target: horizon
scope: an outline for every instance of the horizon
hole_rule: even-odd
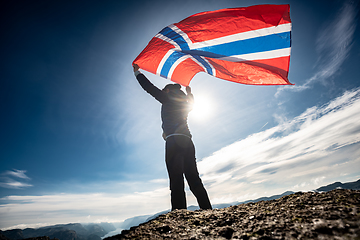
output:
[[[84,225],[94,224],[109,223],[113,224],[113,225],[116,229],[106,234],[105,236],[109,237],[109,233],[114,232],[115,232],[119,229],[123,229],[124,228],[119,228],[116,225],[123,223],[128,220],[135,219],[133,218],[145,217],[149,218],[160,213],[159,211],[158,213],[145,215],[140,215],[131,217],[123,220],[124,221],[108,222],[78,222],[62,223],[58,223],[54,225],[43,225],[39,224],[29,225],[25,225],[23,229],[21,225],[17,226],[14,226],[18,228],[11,227],[0,230],[3,231],[19,229],[23,230],[29,228],[37,229],[47,227],[53,227],[59,225],[79,224]],[[285,191],[285,192],[270,196],[262,196],[258,198],[254,199],[249,199],[242,202],[220,203],[220,205],[224,204],[228,204],[230,205],[228,206],[233,206],[229,204],[237,204],[236,205],[245,203],[249,201],[253,201],[257,202],[257,200],[268,197],[278,196],[290,193],[291,194],[295,193],[297,192],[289,191]],[[297,191],[300,192],[310,192],[317,191],[317,189],[312,189],[314,190],[304,191]],[[340,183],[338,182],[333,182],[333,183],[323,186],[322,186],[318,188],[325,187],[326,187],[335,183]],[[189,205],[188,209],[192,207],[199,207],[196,205]],[[162,211],[163,212],[167,211],[170,212],[170,209]],[[356,180],[359,181],[360,179]],[[215,209],[217,209],[216,206]],[[346,183],[341,183],[344,184]]]
[[[58,2],[38,1],[35,5],[24,1],[20,4],[8,3],[2,10],[4,35],[1,46],[3,55],[2,74],[2,119],[0,182],[0,229],[14,229],[11,227],[79,223],[120,222],[136,216],[152,215],[170,208],[170,193],[164,157],[164,142],[161,136],[160,104],[141,89],[133,73],[131,63],[153,37],[164,27],[199,12],[269,3],[264,1],[167,1],[163,0],[150,3],[142,1],[136,3],[112,0],[104,3],[89,0],[85,6],[80,2]],[[309,191],[336,182],[352,182],[360,179],[360,80],[358,70],[360,63],[360,49],[358,23],[359,5],[353,1],[308,1],[290,0],[285,2],[277,0],[271,4],[290,4],[290,16],[292,20],[292,42],[289,77],[294,86],[251,86],[226,81],[201,73],[195,75],[190,84],[197,104],[189,116],[188,122],[195,146],[198,169],[212,204],[239,202],[283,193],[287,191]],[[171,82],[142,70],[153,84],[161,88]],[[188,207],[197,204],[186,183]]]

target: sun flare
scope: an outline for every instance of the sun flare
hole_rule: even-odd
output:
[[[195,99],[195,100],[192,111],[190,112],[189,117],[195,120],[204,120],[208,118],[211,114],[213,110],[213,106],[210,100],[205,96],[197,96]]]

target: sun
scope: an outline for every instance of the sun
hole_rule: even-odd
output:
[[[206,119],[211,115],[213,108],[213,106],[210,99],[208,97],[199,95],[200,96],[196,96],[195,99],[192,111],[189,114],[189,118],[199,121],[202,121]]]

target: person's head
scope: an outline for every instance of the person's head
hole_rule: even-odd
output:
[[[168,95],[169,99],[179,101],[181,102],[186,101],[186,95],[181,89],[181,85],[179,84],[168,84],[161,90],[164,92]]]
[[[169,93],[171,91],[177,91],[181,90],[181,85],[179,84],[168,84],[161,90],[167,93]]]

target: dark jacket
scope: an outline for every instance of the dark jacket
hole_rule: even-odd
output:
[[[191,94],[186,95],[183,91],[179,90],[172,90],[168,93],[161,90],[155,86],[142,74],[138,74],[136,78],[144,90],[151,95],[162,104],[161,113],[162,122],[162,126],[164,137],[168,136],[175,133],[179,134],[183,134],[191,137],[187,122],[188,113],[191,111],[193,102],[193,95]]]

